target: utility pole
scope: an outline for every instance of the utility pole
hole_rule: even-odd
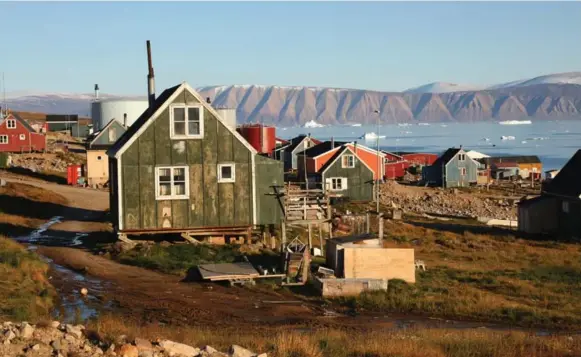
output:
[[[377,177],[375,186],[376,188],[376,211],[379,215],[379,190],[380,192],[379,185],[379,181],[381,173],[380,150],[379,142],[380,130],[380,111],[375,109],[374,113],[377,114],[377,137],[376,141],[377,149]]]

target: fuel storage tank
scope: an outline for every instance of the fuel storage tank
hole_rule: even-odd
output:
[[[259,153],[271,155],[276,145],[276,138],[275,127],[269,126],[265,126],[261,124],[249,124],[238,127],[238,131]]]
[[[117,120],[119,123],[128,127],[135,122],[148,107],[148,102],[146,98],[141,99],[129,98],[110,98],[106,99],[95,99],[91,104],[91,115],[95,131],[100,130],[107,125],[110,120],[113,119]],[[124,123],[124,115],[127,114],[126,123]]]

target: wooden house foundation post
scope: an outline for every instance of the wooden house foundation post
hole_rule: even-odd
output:
[[[284,252],[287,243],[286,230],[286,223],[283,221],[281,225],[281,233],[282,237],[281,238],[281,252]]]

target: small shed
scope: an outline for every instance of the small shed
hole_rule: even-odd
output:
[[[385,280],[396,279],[400,279],[410,283],[415,283],[415,268],[414,249],[410,248],[384,248],[383,241],[376,236],[369,234],[345,237],[339,237],[327,240],[326,251],[326,265],[333,269],[337,278],[354,279],[381,279]]]
[[[90,187],[103,185],[109,181],[109,161],[106,152],[117,140],[120,137],[125,133],[126,129],[119,121],[112,119],[104,128],[90,137],[86,147],[87,175],[87,182]]]

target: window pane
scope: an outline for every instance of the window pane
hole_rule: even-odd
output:
[[[185,108],[174,108],[174,114],[173,118],[174,122],[185,122]]]
[[[231,179],[232,177],[232,167],[230,166],[222,166],[221,169],[221,178],[224,179]]]
[[[174,134],[177,135],[184,135],[186,134],[185,129],[185,122],[174,122]]]
[[[159,185],[160,195],[161,196],[170,196],[171,194],[171,184],[169,183],[162,183]]]
[[[188,134],[191,135],[199,135],[200,133],[200,126],[199,122],[195,121],[193,122],[189,121],[188,124]]]
[[[185,169],[183,168],[174,168],[173,170],[173,174],[174,182],[177,181],[185,181]]]
[[[186,191],[185,190],[185,182],[181,182],[183,183],[175,183],[174,186],[175,191],[175,195],[185,195]]]
[[[199,113],[199,108],[195,107],[196,108],[188,108],[188,122],[197,121],[199,122],[200,118]]]
[[[159,181],[162,182],[171,182],[171,170],[167,168],[163,168],[165,169],[159,169]]]

